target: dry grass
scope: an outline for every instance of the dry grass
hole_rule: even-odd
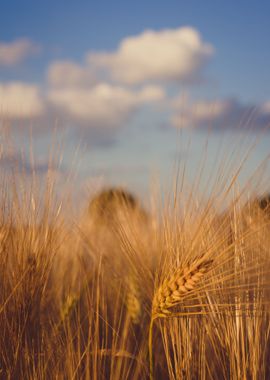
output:
[[[5,379],[148,379],[150,375],[156,379],[248,379],[261,380],[270,378],[270,276],[270,219],[266,208],[244,198],[248,187],[238,191],[236,176],[232,175],[225,187],[221,171],[219,180],[213,182],[213,190],[208,197],[198,195],[199,181],[185,187],[185,179],[179,175],[173,196],[166,201],[162,208],[157,207],[157,215],[153,212],[147,216],[140,206],[128,207],[118,202],[100,212],[95,201],[95,210],[70,224],[61,210],[63,204],[54,197],[52,179],[49,174],[45,185],[39,188],[33,183],[23,186],[25,179],[16,172],[15,177],[1,178],[0,232],[0,378]],[[220,211],[218,206],[230,197],[226,211]]]

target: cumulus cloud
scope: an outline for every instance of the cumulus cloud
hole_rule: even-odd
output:
[[[85,123],[89,126],[96,127],[102,126],[108,128],[116,127],[124,123],[138,107],[161,100],[165,97],[163,91],[160,87],[154,86],[144,86],[141,90],[135,91],[119,86],[115,86],[105,83],[100,83],[90,88],[83,88],[79,87],[54,89],[49,90],[48,95],[49,102],[55,107],[63,111],[73,119],[80,123]]]
[[[51,112],[78,125],[87,125],[88,130],[97,128],[100,132],[102,128],[107,131],[125,123],[134,112],[145,105],[154,103],[165,99],[165,89],[159,86],[166,84],[171,80],[188,81],[198,78],[205,63],[213,55],[213,47],[208,43],[204,42],[196,29],[189,27],[184,27],[176,29],[167,29],[159,31],[148,30],[136,36],[128,37],[121,41],[118,49],[114,52],[89,52],[82,64],[67,60],[54,61],[50,64],[47,74],[48,83],[47,94],[47,99]],[[159,85],[149,85],[156,81]]]
[[[81,86],[85,87],[86,86],[92,85],[97,81],[94,74],[90,67],[80,65],[75,63],[71,61],[55,61],[49,66],[48,71],[48,80],[50,85],[60,87]]]
[[[21,82],[10,82],[2,85],[0,82],[0,115],[10,119],[18,119],[18,120],[41,116],[44,111],[44,102],[41,95],[39,87],[36,85],[32,85]]]
[[[99,83],[92,86],[50,86],[42,91],[38,85],[23,83],[25,82],[8,82],[4,84],[0,84],[0,118],[6,120],[11,120],[16,127],[18,123],[27,122],[34,118],[42,128],[48,127],[51,123],[53,126],[56,118],[60,124],[68,122],[69,125],[77,127],[84,126],[86,131],[94,131],[95,139],[99,144],[103,143],[112,142],[112,134],[108,137],[105,132],[109,130],[114,131],[117,127],[121,127],[139,108],[156,103],[164,99],[165,95],[163,89],[158,86],[145,86],[138,90],[132,90],[121,86],[117,86],[106,83]]]
[[[0,42],[0,65],[7,66],[14,65],[19,63],[29,56],[37,53],[40,49],[38,45],[34,43],[31,40],[24,38],[18,39],[12,42],[4,43],[6,42]]]
[[[206,128],[211,127],[215,129],[219,129],[228,128],[232,129],[243,126],[258,128],[265,128],[270,121],[270,102],[261,105],[251,104],[243,104],[235,99],[227,99],[212,101],[211,100],[191,102],[187,101],[182,97],[178,97],[172,101],[171,106],[174,112],[171,118],[172,125],[179,128],[193,127],[198,128]]]
[[[117,51],[113,52],[96,53],[90,52],[87,58],[89,64],[102,69],[106,68],[113,79],[122,83],[129,84],[134,84],[141,83],[145,81],[169,81],[173,80],[190,81],[197,77],[205,63],[213,55],[213,48],[210,44],[203,41],[199,33],[196,29],[189,27],[182,27],[177,29],[167,29],[159,31],[148,30],[139,35],[125,38],[121,42]]]

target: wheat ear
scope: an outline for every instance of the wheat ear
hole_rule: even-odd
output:
[[[140,294],[139,289],[134,278],[130,277],[128,283],[128,290],[126,296],[126,305],[128,313],[131,319],[134,324],[139,324],[142,310],[141,309]]]
[[[152,314],[154,318],[164,316],[171,314],[171,308],[178,305],[182,301],[185,296],[195,289],[201,279],[204,275],[209,269],[213,261],[214,260],[199,258],[194,262],[190,265],[183,269],[179,267],[172,276],[168,279],[164,281],[157,291],[154,297],[152,307]]]
[[[202,257],[198,258],[190,265],[184,268],[178,268],[170,278],[165,280],[155,293],[152,304],[152,312],[149,330],[149,337],[148,341],[149,347],[150,377],[151,380],[153,380],[153,350],[152,346],[153,326],[154,320],[159,317],[164,317],[172,315],[171,308],[178,305],[183,301],[184,297],[194,290],[204,275],[211,267],[213,260],[205,258],[203,255]]]

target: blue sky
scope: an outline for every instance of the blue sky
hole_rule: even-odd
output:
[[[253,128],[253,137],[270,123],[270,52],[269,45],[270,29],[269,22],[270,4],[266,1],[211,2],[149,1],[145,2],[49,1],[11,1],[1,4],[0,23],[0,105],[5,120],[10,118],[10,123],[16,127],[17,138],[26,149],[29,144],[27,126],[31,124],[34,131],[37,161],[46,161],[46,151],[55,121],[64,127],[66,137],[64,165],[67,171],[73,159],[72,152],[81,144],[78,186],[99,183],[120,183],[143,193],[153,173],[159,173],[162,182],[168,181],[180,138],[183,146],[192,128],[193,147],[187,158],[185,148],[178,154],[188,162],[191,173],[196,171],[196,162],[207,137],[207,127],[213,128],[209,151],[210,159],[214,153],[221,134],[228,134],[233,142],[239,133],[236,127],[240,123]],[[250,172],[269,152],[269,132],[265,134],[248,165]]]

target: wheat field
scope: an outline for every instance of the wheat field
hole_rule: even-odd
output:
[[[107,189],[94,196],[82,214],[67,223],[66,209],[70,205],[55,197],[53,181],[49,171],[45,183],[39,186],[35,177],[26,185],[23,174],[14,169],[11,175],[1,175],[0,228],[0,379],[133,379],[214,380],[218,379],[261,380],[270,378],[270,203],[267,195],[246,197],[247,192],[254,193],[249,182],[240,189],[238,183],[239,168],[230,176],[220,170],[208,196],[200,193],[200,173],[191,186],[185,181],[184,168],[178,168],[176,184],[163,200],[153,195],[148,210],[128,191],[120,188]]]

